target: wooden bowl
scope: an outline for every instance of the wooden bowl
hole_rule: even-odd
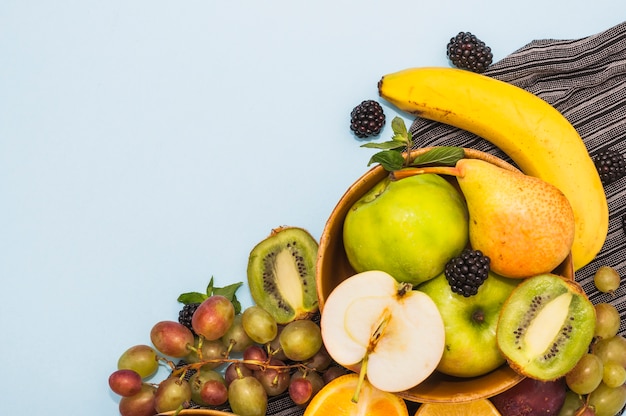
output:
[[[332,212],[321,235],[317,261],[316,280],[320,309],[323,313],[324,303],[332,290],[341,282],[355,273],[346,256],[342,237],[344,220],[349,209],[368,191],[389,173],[379,165],[372,168],[353,183],[342,197]],[[524,378],[505,364],[493,371],[480,377],[466,378],[451,377],[438,372],[433,373],[429,378],[415,387],[398,395],[407,400],[423,403],[430,402],[459,402],[491,397],[512,387]],[[485,160],[508,170],[518,170],[516,167],[490,154],[472,149],[464,149],[465,157]],[[573,279],[573,266],[570,257],[554,272]],[[433,148],[423,148],[411,152],[414,157]]]
[[[177,414],[183,416],[199,415],[208,416],[237,416],[233,413],[209,409],[183,409]],[[169,412],[160,413],[155,416],[170,416],[175,414],[175,411],[167,411]]]

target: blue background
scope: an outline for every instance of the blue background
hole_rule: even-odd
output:
[[[246,280],[247,257],[252,247],[278,225],[304,226],[318,239],[329,214],[347,187],[365,171],[370,154],[349,131],[349,111],[363,99],[377,99],[376,83],[383,74],[413,66],[448,65],[444,50],[449,39],[461,30],[473,32],[492,47],[496,61],[536,38],[570,39],[594,34],[623,21],[626,15],[624,1],[535,0],[513,3],[502,1],[270,1],[51,1],[5,0],[0,3],[0,408],[2,414],[116,415],[118,398],[109,391],[107,380],[122,352],[128,347],[149,342],[149,330],[156,321],[178,318],[178,293],[204,289],[212,275],[218,286]],[[238,293],[245,307],[250,301],[246,285]],[[397,114],[392,107],[384,106],[389,121]],[[380,138],[390,138],[389,122]]]

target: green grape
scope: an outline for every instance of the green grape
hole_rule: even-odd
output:
[[[145,345],[137,345],[130,348],[123,353],[118,360],[118,364],[117,365],[118,369],[128,369],[137,372],[142,378],[146,378],[155,374],[158,369],[158,359],[156,351],[152,347]]]
[[[600,340],[592,345],[592,353],[600,357],[603,363],[610,361],[614,361],[619,363],[624,367],[626,367],[626,338],[618,335],[610,338]]]
[[[280,334],[279,339],[281,347],[284,353],[290,360],[297,361],[304,361],[314,356],[319,351],[323,344],[320,328],[316,323],[310,320],[296,320],[287,324]]]
[[[573,369],[566,374],[565,379],[568,387],[577,394],[585,395],[590,393],[595,390],[602,381],[603,373],[603,364],[599,357],[593,354],[588,353],[583,355]]]
[[[234,317],[232,324],[226,332],[221,339],[224,345],[229,348],[231,352],[243,352],[246,348],[254,343],[254,342],[248,335],[245,331],[242,324],[242,314],[239,314]]]
[[[620,324],[620,315],[616,308],[612,304],[606,303],[600,303],[595,305],[596,315],[596,325],[594,335],[595,337],[605,339],[615,336],[618,332]]]
[[[258,306],[250,306],[242,313],[242,324],[245,331],[254,342],[261,344],[265,344],[276,338],[278,329],[276,320],[264,309]]]
[[[614,361],[607,361],[604,365],[603,377],[603,381],[608,387],[615,388],[620,386],[626,383],[626,369],[620,364]]]
[[[618,273],[614,268],[607,266],[601,266],[596,272],[594,276],[594,283],[597,289],[602,292],[607,293],[613,293],[619,287],[620,281],[620,277]]]
[[[169,377],[161,382],[157,388],[154,399],[155,399],[155,408],[158,413],[173,411],[179,408],[183,403],[188,402],[191,398],[191,388],[188,381],[183,379],[181,381],[180,377]]]
[[[580,395],[577,394],[570,390],[567,390],[564,402],[557,416],[577,416],[578,410],[582,407],[584,403]]]
[[[254,376],[242,376],[233,380],[228,387],[228,400],[232,410],[236,414],[242,416],[265,416],[268,402],[267,394],[261,383]]]
[[[616,388],[611,388],[602,382],[596,390],[595,390],[588,396],[589,404],[594,410],[596,416],[616,416],[626,403],[626,384]]]

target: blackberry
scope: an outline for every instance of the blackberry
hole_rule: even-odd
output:
[[[382,106],[377,102],[373,100],[364,100],[352,110],[351,115],[350,128],[358,138],[365,138],[378,135],[385,123],[385,115]]]
[[[190,304],[185,304],[183,308],[179,312],[178,322],[182,324],[188,328],[195,334],[192,325],[192,319],[193,315],[201,303],[188,303]]]
[[[491,63],[493,59],[493,55],[490,48],[483,41],[479,40],[476,36],[469,32],[460,32],[453,38],[451,38],[447,46],[447,55],[453,65],[461,69],[469,70],[473,72],[480,73],[484,72]]]
[[[596,154],[593,160],[602,181],[603,185],[608,185],[626,176],[626,161],[623,155],[617,151],[612,149],[607,149]]]
[[[487,277],[490,269],[490,258],[486,256],[479,250],[464,249],[458,257],[453,258],[446,264],[444,273],[449,284],[453,292],[468,297],[475,295]]]

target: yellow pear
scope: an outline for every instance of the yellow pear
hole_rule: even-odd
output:
[[[469,214],[469,237],[472,248],[481,251],[491,259],[491,270],[503,276],[513,278],[524,278],[552,271],[566,259],[570,252],[574,237],[575,223],[573,211],[567,197],[556,187],[538,178],[526,175],[520,172],[506,170],[483,160],[475,159],[460,159],[454,167],[417,168],[410,172],[396,172],[396,178],[418,173],[434,172],[456,176],[459,185],[467,203]]]

